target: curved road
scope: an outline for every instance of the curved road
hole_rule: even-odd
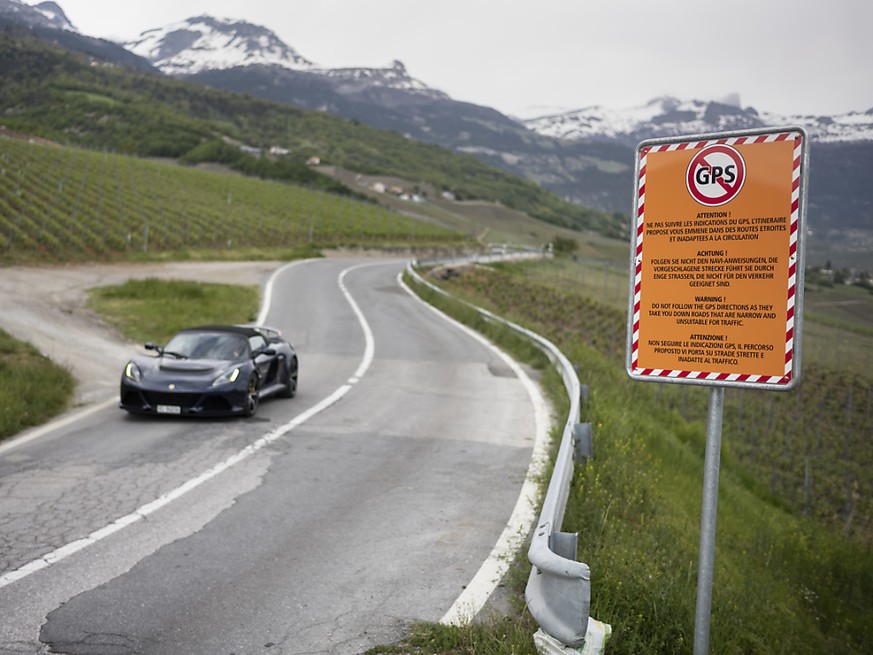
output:
[[[397,282],[402,262],[325,259],[301,262],[280,269],[271,283],[271,304],[263,322],[282,329],[301,354],[300,393],[292,400],[265,400],[254,420],[156,420],[129,416],[108,406],[0,452],[0,653],[149,654],[359,653],[375,645],[398,640],[411,620],[437,621],[450,610],[501,537],[522,489],[537,435],[544,432],[542,408],[532,401],[529,382],[493,351],[407,294]]]

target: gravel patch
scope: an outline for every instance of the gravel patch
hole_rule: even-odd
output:
[[[57,364],[67,367],[77,379],[75,404],[84,405],[105,401],[118,393],[119,377],[126,360],[142,346],[125,339],[85,306],[87,289],[99,286],[122,284],[128,279],[159,278],[264,286],[269,277],[283,263],[279,262],[181,262],[153,264],[97,264],[39,267],[22,267],[0,268],[0,328],[20,340],[29,342]]]

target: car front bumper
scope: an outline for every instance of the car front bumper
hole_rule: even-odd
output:
[[[231,416],[245,413],[247,404],[247,389],[238,385],[224,385],[219,387],[203,389],[193,388],[177,388],[169,391],[165,386],[161,388],[151,388],[147,385],[136,385],[124,380],[121,385],[119,407],[131,413],[146,414],[155,414],[171,416]]]

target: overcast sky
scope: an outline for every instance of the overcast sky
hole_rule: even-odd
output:
[[[133,39],[143,31],[204,14],[220,18],[242,19],[269,28],[302,56],[322,67],[387,66],[395,59],[403,62],[411,76],[460,100],[490,106],[510,115],[525,116],[597,105],[620,109],[640,106],[657,96],[670,95],[683,99],[719,99],[738,92],[742,105],[780,114],[832,114],[873,109],[873,0],[732,0],[728,2],[688,0],[258,0],[56,0],[73,24],[84,34],[117,40]]]

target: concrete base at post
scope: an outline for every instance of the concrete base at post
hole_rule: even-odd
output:
[[[534,634],[534,641],[540,655],[603,655],[606,644],[612,633],[612,629],[610,625],[589,617],[584,643],[581,647],[575,648],[565,645],[555,638],[547,634],[541,629]]]

